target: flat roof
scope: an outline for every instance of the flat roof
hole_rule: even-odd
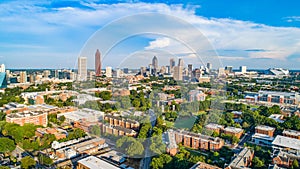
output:
[[[272,143],[272,144],[277,146],[289,148],[297,150],[300,150],[300,140],[293,138],[283,136],[279,135],[277,135],[275,139]]]
[[[283,132],[283,134],[284,134],[295,136],[300,136],[300,131],[293,130],[287,129],[286,128]]]
[[[273,141],[274,139],[274,137],[271,137],[267,135],[258,133],[256,133],[251,137],[254,138],[261,139],[262,140]]]
[[[98,158],[93,156],[90,156],[88,157],[78,161],[78,163],[79,163],[89,168],[90,169],[119,169],[119,167],[117,167],[109,163]]]
[[[228,131],[234,133],[239,133],[244,131],[244,130],[240,128],[231,127],[227,127],[223,130]]]
[[[273,127],[263,125],[259,125],[254,128],[256,129],[269,131],[272,131],[276,129]]]
[[[214,129],[225,128],[223,127],[225,126],[214,123],[210,123],[205,126],[207,128]]]

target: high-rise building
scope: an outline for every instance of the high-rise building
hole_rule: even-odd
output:
[[[95,75],[97,76],[101,76],[101,54],[99,50],[98,48],[95,54]]]
[[[170,73],[174,72],[173,71],[174,65],[175,67],[175,62],[174,58],[171,58],[170,61]]]
[[[178,62],[178,66],[181,66],[183,68],[184,67],[184,63],[183,59],[180,58]]]
[[[32,74],[30,74],[29,79],[30,83],[35,83],[36,79],[36,74],[34,73]]]
[[[247,67],[245,66],[240,66],[240,72],[242,73],[246,73],[247,71]]]
[[[191,79],[192,76],[193,66],[192,64],[188,64],[188,75]]]
[[[212,68],[212,64],[211,63],[207,63],[207,67],[210,71]]]
[[[0,66],[0,72],[2,73],[6,71],[5,66],[6,65],[2,64]]]
[[[154,72],[155,74],[158,70],[158,60],[156,56],[154,56],[152,60],[152,64]]]
[[[181,66],[174,66],[174,72],[173,76],[174,80],[182,80],[183,78],[183,70]]]
[[[106,67],[106,77],[112,77],[112,67]]]
[[[225,69],[228,73],[232,73],[233,71],[233,67],[231,66],[226,66]]]
[[[86,81],[87,79],[87,58],[85,57],[79,57],[78,60],[78,80],[81,81]]]
[[[44,78],[48,78],[49,77],[51,73],[50,70],[44,70],[43,73]]]
[[[20,74],[20,83],[27,83],[27,75],[26,71],[21,71]]]

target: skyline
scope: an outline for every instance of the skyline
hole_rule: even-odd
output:
[[[136,3],[130,3],[123,1],[108,1],[104,3],[100,1],[33,1],[29,2],[23,1],[1,1],[0,22],[1,26],[0,31],[0,62],[6,64],[8,69],[29,68],[76,68],[76,62],[85,43],[95,32],[112,21],[125,16],[131,15],[134,8],[135,14],[148,12],[166,14],[180,18],[190,23],[200,30],[216,50],[224,66],[232,66],[236,68],[245,64],[249,69],[280,67],[292,69],[299,69],[300,57],[299,58],[300,40],[299,18],[296,7],[299,2],[282,3],[284,1],[277,1],[271,5],[265,1],[239,2],[226,6],[226,10],[219,11],[226,1],[211,2],[203,1],[195,1],[183,2],[175,1],[165,4],[160,1],[133,1]],[[134,51],[141,50],[163,50],[167,49],[172,51],[177,44],[172,39],[164,37],[142,36],[127,41],[127,44],[122,45],[112,52],[116,56],[121,57],[134,55]],[[110,66],[115,67],[110,60],[103,60],[103,67]],[[179,56],[183,53],[176,51],[175,55]],[[145,59],[151,60],[153,56]]]

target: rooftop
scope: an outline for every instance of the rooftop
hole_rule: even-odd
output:
[[[283,132],[283,134],[295,136],[300,136],[300,131],[293,130],[287,129],[286,128]]]
[[[251,137],[254,138],[261,139],[262,140],[273,141],[274,139],[274,137],[271,137],[267,135],[258,133],[256,133]]]
[[[297,150],[300,150],[300,140],[292,138],[279,135],[277,135],[275,139],[272,143],[273,145],[282,147],[289,148]]]
[[[23,111],[25,112],[12,113],[7,115],[8,118],[22,118],[27,117],[38,116],[43,114],[47,114],[46,112],[36,111]]]
[[[269,131],[273,131],[276,129],[273,127],[263,125],[259,125],[255,127],[255,129]]]
[[[225,128],[223,127],[225,126],[214,123],[210,123],[205,126],[205,127],[210,129],[214,129]]]
[[[223,130],[234,133],[238,133],[243,132],[243,129],[239,128],[231,127],[227,127]]]
[[[89,168],[90,169],[119,169],[119,167],[117,167],[109,163],[98,158],[93,156],[90,156],[88,157],[78,161],[78,163],[79,163]]]
[[[246,146],[234,159],[229,165],[230,166],[234,168],[243,168],[247,169],[249,168],[244,166],[246,166],[245,161],[244,159],[246,158],[250,158],[252,156],[253,152],[252,150],[247,148]]]

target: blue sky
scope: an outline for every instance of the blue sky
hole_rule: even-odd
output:
[[[78,57],[87,41],[95,32],[116,19],[134,14],[148,12],[166,14],[180,18],[193,25],[202,32],[216,51],[224,66],[231,65],[236,68],[240,65],[246,65],[251,68],[258,68],[281,67],[295,69],[300,69],[300,14],[299,10],[300,2],[296,1],[270,0],[247,0],[241,1],[227,0],[161,1],[94,1],[90,0],[82,1],[65,1],[35,0],[29,1],[15,0],[1,0],[0,5],[0,61],[10,68],[74,68]],[[162,37],[149,37],[142,36],[127,41],[110,53],[115,56],[127,56],[146,49],[154,49],[165,50],[179,55],[185,52],[178,51],[177,43]],[[115,59],[106,58],[104,66],[109,65],[115,66]],[[136,22],[137,27],[141,26]]]

